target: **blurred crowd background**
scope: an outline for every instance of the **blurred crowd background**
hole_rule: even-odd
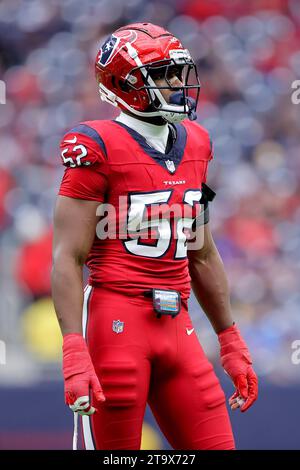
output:
[[[50,296],[51,243],[53,206],[63,172],[59,152],[59,142],[65,131],[84,120],[116,117],[116,109],[100,101],[94,76],[93,62],[99,46],[113,30],[127,23],[149,21],[162,25],[179,37],[197,62],[202,87],[197,120],[210,131],[215,157],[210,166],[208,184],[218,193],[211,207],[211,225],[216,242],[223,258],[231,287],[234,315],[249,345],[262,388],[261,404],[242,419],[237,415],[233,418],[237,436],[245,434],[244,448],[262,445],[290,447],[300,445],[300,437],[291,438],[287,432],[268,441],[275,424],[288,417],[286,427],[296,418],[291,401],[300,393],[300,366],[292,363],[292,342],[300,338],[300,136],[300,105],[291,104],[292,82],[300,77],[300,2],[296,0],[214,0],[210,1],[194,0],[1,0],[0,5],[0,78],[6,85],[6,104],[0,104],[0,336],[2,351],[6,345],[6,361],[0,359],[0,399],[9,405],[0,418],[0,448],[66,448],[70,445],[71,419],[63,404],[61,369],[61,340]],[[214,332],[192,297],[190,307],[200,340],[223,381],[223,372],[218,369],[218,347]],[[156,448],[167,445],[156,430],[151,416],[147,411],[146,445]],[[273,398],[286,406],[269,411],[267,420],[264,414]],[[224,387],[230,394],[233,388],[225,378]],[[267,426],[258,440],[257,427]],[[275,413],[283,414],[275,422]]]

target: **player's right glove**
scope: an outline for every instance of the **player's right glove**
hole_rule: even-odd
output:
[[[85,340],[81,334],[74,333],[63,336],[63,371],[64,379],[65,401],[72,411],[82,415],[91,415],[97,410],[89,404],[89,392],[91,388],[93,395],[98,402],[104,402],[105,398],[104,394],[96,374]]]

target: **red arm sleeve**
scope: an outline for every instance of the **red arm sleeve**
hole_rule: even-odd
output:
[[[62,162],[66,168],[59,191],[59,195],[88,200],[103,202],[107,188],[108,165],[105,146],[101,138],[95,130],[84,124],[80,124],[65,135],[60,145]]]

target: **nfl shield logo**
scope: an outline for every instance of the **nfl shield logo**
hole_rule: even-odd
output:
[[[124,322],[119,321],[121,320],[115,320],[117,321],[113,321],[113,325],[112,328],[114,332],[118,334],[123,332],[124,328]]]
[[[173,161],[169,160],[168,159],[165,163],[166,165],[168,170],[172,173],[176,172],[175,171],[175,165]]]

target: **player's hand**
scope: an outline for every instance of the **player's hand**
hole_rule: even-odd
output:
[[[222,365],[225,371],[231,378],[236,388],[235,393],[229,398],[229,404],[232,410],[239,408],[243,412],[250,408],[257,398],[258,394],[258,379],[252,367],[252,360],[246,344],[241,335],[236,325],[234,325],[219,333],[218,337],[221,348],[220,351]]]
[[[85,341],[81,334],[66,334],[63,339],[63,371],[64,379],[65,401],[72,411],[82,415],[91,415],[97,410],[90,405],[89,396],[90,388],[97,402],[105,402],[105,397],[98,379]]]

